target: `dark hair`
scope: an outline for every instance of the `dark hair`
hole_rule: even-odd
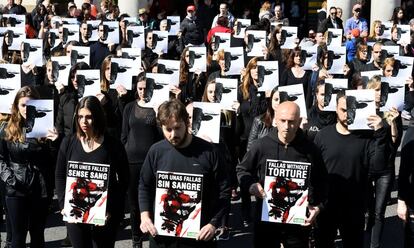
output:
[[[88,96],[81,99],[77,106],[75,111],[76,131],[77,138],[85,137],[86,135],[81,129],[79,125],[78,116],[80,109],[84,108],[88,109],[91,113],[92,117],[92,138],[96,138],[100,137],[105,134],[106,126],[106,119],[104,111],[100,102],[98,98],[94,96]]]
[[[275,112],[272,107],[272,103],[274,94],[277,92],[278,92],[278,86],[276,86],[271,92],[269,100],[267,109],[265,114],[264,114],[262,119],[266,127],[268,128],[272,126],[274,117],[275,116]]]
[[[335,9],[336,11],[337,8],[333,6],[332,7],[331,6],[329,10],[332,11],[330,10]]]
[[[87,63],[83,62],[79,62],[72,66],[69,72],[68,82],[67,86],[68,92],[75,93],[73,92],[77,92],[76,91],[72,83],[72,79],[75,75],[78,70],[85,70],[90,69],[89,65]]]
[[[226,27],[228,26],[228,18],[224,16],[219,16],[221,17],[218,17],[217,23],[219,26]]]
[[[344,97],[346,100],[346,97],[345,90],[341,89],[337,94],[336,98],[336,102],[338,105],[339,99],[340,99]]]
[[[401,10],[403,10],[403,14],[404,12],[405,11],[400,7],[395,7],[393,11],[392,17],[391,17],[390,21],[394,24],[399,24],[398,21],[399,21],[398,18],[398,12]],[[404,14],[402,20],[401,21],[403,25],[405,23],[403,23],[405,19],[405,15]]]
[[[135,97],[137,100],[139,96],[138,95],[137,89],[138,87],[138,83],[142,81],[145,81],[145,83],[147,79],[146,77],[146,73],[144,72],[140,72],[142,73],[139,73],[135,80],[135,85],[134,87],[135,91],[134,95],[135,93]]]
[[[87,3],[83,3],[81,7],[82,12],[87,9],[91,9],[91,4]]]
[[[293,67],[294,67],[295,63],[294,65],[294,58],[296,55],[300,55],[301,54],[301,50],[300,47],[294,47],[296,48],[292,49],[289,55],[289,57],[286,64],[286,67],[289,69]]]
[[[188,127],[189,123],[189,115],[183,103],[177,99],[172,99],[170,100],[165,102],[160,105],[158,109],[157,120],[160,126],[165,125],[168,123],[171,118],[176,118],[174,119],[178,122],[183,121]]]

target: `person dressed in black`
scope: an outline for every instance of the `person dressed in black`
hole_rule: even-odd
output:
[[[77,106],[75,111],[76,129],[76,134],[68,136],[63,140],[59,150],[56,166],[55,179],[56,189],[60,210],[64,207],[67,172],[67,167],[68,161],[76,161],[90,163],[105,164],[109,164],[109,177],[107,199],[106,204],[106,219],[105,224],[101,226],[79,223],[66,223],[68,234],[74,248],[83,247],[114,247],[117,232],[120,222],[123,218],[124,202],[129,180],[128,162],[125,150],[120,141],[105,133],[106,127],[105,115],[100,102],[97,97],[91,96],[83,98]]]
[[[330,28],[338,29],[342,29],[343,31],[343,21],[339,18],[337,16],[337,8],[335,7],[331,7],[329,11],[329,16],[319,24],[318,29],[319,30],[324,33]]]
[[[180,31],[179,36],[182,40],[183,44],[183,46],[187,46],[189,44],[195,45],[199,45],[203,44],[204,40],[203,31],[201,26],[200,25],[196,15],[196,10],[194,5],[191,5],[187,7],[187,14],[183,21],[181,22],[180,27]]]
[[[308,141],[299,127],[301,120],[299,107],[293,102],[286,101],[282,103],[277,107],[275,115],[277,130],[273,130],[266,136],[254,143],[243,159],[237,167],[237,175],[241,187],[248,191],[258,199],[256,206],[256,216],[254,230],[254,247],[279,247],[282,242],[285,247],[308,247],[310,226],[325,204],[326,190],[326,173],[320,152],[312,142]],[[262,201],[268,200],[265,196],[268,189],[264,189],[264,182],[267,168],[268,160],[278,160],[296,162],[305,162],[311,164],[308,170],[308,175],[305,180],[308,182],[308,209],[309,215],[304,221],[304,226],[265,222],[261,221],[262,213]],[[283,194],[282,188],[278,194]]]
[[[372,168],[384,168],[388,162],[389,150],[389,138],[383,124],[381,117],[377,115],[372,115],[367,117],[367,123],[374,130],[362,131],[356,130],[350,131],[348,128],[347,118],[346,97],[343,91],[337,94],[337,122],[319,131],[315,137],[314,141],[321,151],[323,159],[328,175],[328,192],[327,205],[318,217],[317,242],[317,246],[322,248],[333,247],[338,228],[342,238],[344,248],[362,248],[364,244],[364,215],[366,208],[368,173]]]
[[[156,114],[153,108],[145,108],[146,84],[146,78],[144,73],[140,73],[137,78],[137,92],[136,90],[137,99],[127,104],[125,107],[123,115],[121,141],[125,147],[128,158],[130,173],[130,185],[128,191],[128,196],[131,218],[132,241],[134,248],[140,248],[142,244],[143,235],[139,227],[140,225],[140,217],[138,201],[138,190],[140,171],[146,155],[151,145],[152,145],[163,138],[157,126],[156,119]]]
[[[184,105],[177,98],[160,105],[158,111],[157,118],[161,126],[165,139],[153,145],[150,149],[143,164],[139,186],[139,203],[141,214],[141,223],[140,227],[143,232],[150,234],[150,248],[164,247],[166,248],[173,247],[177,248],[190,247],[216,247],[216,243],[212,241],[216,229],[219,225],[229,201],[230,195],[230,190],[224,164],[222,164],[222,158],[214,146],[206,141],[194,136],[189,133],[189,116]],[[161,171],[187,173],[203,175],[202,185],[201,218],[200,230],[197,235],[197,239],[187,239],[157,235],[160,230],[157,230],[154,224],[153,212],[155,199],[155,193],[157,182],[157,171]]]
[[[89,41],[89,38],[90,40],[92,34],[92,30],[88,31],[88,25],[86,21],[83,21],[80,26],[80,30],[79,43],[80,46],[90,47],[94,42]]]
[[[91,64],[90,65],[92,69],[100,69],[103,61],[111,52],[114,47],[113,44],[107,44],[104,42],[108,39],[108,34],[105,30],[103,23],[100,23],[98,27],[98,32],[99,40],[90,46],[90,60]]]
[[[28,230],[30,234],[30,247],[40,248],[45,246],[44,236],[44,232],[49,205],[53,196],[53,175],[54,165],[51,159],[50,144],[45,139],[27,138],[26,134],[30,129],[27,120],[26,104],[28,100],[39,98],[38,94],[33,87],[25,86],[18,91],[12,106],[10,118],[7,122],[3,122],[1,129],[0,161],[2,168],[0,177],[5,186],[7,213],[6,219],[10,220],[7,230],[11,229],[12,238],[11,247],[21,248],[26,246],[26,239]],[[49,133],[47,138],[55,140],[56,134]]]

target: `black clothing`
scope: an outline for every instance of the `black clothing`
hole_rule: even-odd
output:
[[[325,127],[336,123],[336,112],[324,111],[319,110],[319,108],[315,105],[314,104],[310,110],[309,109],[308,119],[308,123],[304,131],[307,137],[310,141],[313,141],[316,135],[321,129]]]
[[[300,78],[296,78],[293,73],[291,69],[292,68],[286,68],[281,77],[280,80],[279,86],[293,85],[298,84],[302,84],[304,92],[305,100],[307,108],[311,107],[313,102],[312,99],[312,95],[311,84],[309,83],[311,78],[311,72],[307,71],[305,71],[304,77]]]
[[[61,95],[53,84],[50,84],[46,82],[47,83],[39,86],[36,86],[36,90],[37,90],[40,96],[40,99],[53,99],[54,103],[54,123],[56,123],[56,121],[59,105],[59,100]]]
[[[162,139],[162,135],[157,127],[155,111],[151,108],[145,108],[138,105],[137,101],[134,101],[127,104],[123,113],[122,128],[121,141],[124,145],[128,158],[129,163],[138,163],[142,164],[144,161],[148,151],[152,145]]]
[[[153,52],[151,48],[145,47],[146,48],[142,50],[142,54],[141,58],[142,64],[143,69],[147,72],[152,72],[152,68],[157,64],[158,58],[158,54]]]
[[[180,29],[182,33],[181,36],[185,45],[191,44],[195,45],[199,45],[203,43],[204,42],[204,38],[202,28],[199,23],[198,19],[195,19],[197,18],[191,20],[187,17],[181,22],[180,27]]]
[[[90,46],[90,65],[91,69],[101,69],[101,66],[104,59],[109,55],[110,55],[110,52],[107,44],[102,43],[101,41],[98,41],[96,42]]]
[[[254,118],[254,120],[252,126],[250,130],[247,147],[247,151],[249,151],[254,142],[255,141],[266,136],[267,134],[275,129],[273,126],[267,127],[263,120],[265,113]]]
[[[343,22],[340,18],[336,17],[335,20],[336,24],[337,22],[337,27],[335,27],[333,23],[331,18],[329,17],[328,17],[319,24],[317,31],[320,32],[325,33],[330,28],[335,28],[344,30],[343,29]]]
[[[177,148],[172,145],[165,139],[153,145],[150,149],[144,162],[139,183],[139,203],[141,212],[148,211],[152,213],[155,195],[156,177],[158,171],[168,171],[184,173],[203,174],[203,181],[201,227],[209,223],[216,227],[219,227],[228,202],[230,198],[230,192],[225,167],[218,151],[213,145],[197,137],[193,136],[190,144],[184,148]],[[194,163],[197,163],[197,167]]]
[[[181,92],[179,96],[180,101],[185,104],[195,101],[201,101],[202,96],[204,92],[206,83],[206,77],[204,72],[202,72],[198,75],[192,72],[188,72],[188,75],[187,82],[180,82],[179,85]]]
[[[401,161],[399,174],[398,187],[398,198],[402,200],[406,203],[409,208],[414,209],[414,181],[411,179],[413,175],[414,169],[413,171],[414,151],[414,140],[411,135],[411,137],[405,137],[409,140],[405,140],[401,152]],[[414,127],[409,127],[406,134],[412,134]]]
[[[64,46],[62,42],[60,42],[57,46],[51,49],[50,54],[52,56],[65,56],[64,51]]]
[[[79,46],[90,47],[94,44],[97,42],[95,41],[90,41],[84,42],[80,37],[79,40]]]
[[[78,99],[75,93],[69,92],[65,92],[60,98],[59,104],[57,112],[57,116],[55,126],[60,137],[61,136],[69,136],[74,132],[75,128],[75,124],[74,119],[75,109],[78,102]]]

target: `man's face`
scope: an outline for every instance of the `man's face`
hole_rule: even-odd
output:
[[[382,48],[382,46],[380,45],[374,45],[373,48],[372,55],[375,62],[380,63],[381,61],[380,56]]]
[[[341,97],[338,101],[336,110],[337,116],[337,122],[341,124],[343,126],[347,127],[347,114],[346,101],[346,97]]]
[[[160,25],[160,31],[168,31],[168,23],[166,22],[162,22]]]
[[[319,32],[317,33],[316,34],[315,38],[317,45],[320,45],[325,42],[325,38],[323,34],[324,33]]]
[[[324,107],[325,91],[325,85],[323,84],[318,86],[318,93],[316,94],[317,104],[317,105],[319,109],[323,109]]]
[[[330,17],[332,20],[336,19],[337,11],[337,9],[336,8],[332,8],[330,11]]]
[[[220,4],[220,15],[227,15],[227,8],[226,4]]]
[[[81,26],[80,31],[83,38],[85,39],[89,38],[87,36],[87,24],[85,23],[84,22]]]
[[[181,147],[185,142],[187,138],[188,134],[188,124],[181,120],[182,121],[177,121],[176,118],[172,117],[165,125],[162,125],[162,129],[165,139],[175,147]]]
[[[274,10],[276,19],[280,19],[282,17],[282,13],[281,6],[277,5]]]
[[[149,33],[148,34],[146,39],[146,43],[147,47],[152,49],[153,45],[153,33],[151,32]]]
[[[353,9],[353,13],[354,17],[358,18],[360,17],[361,9],[362,11],[362,6],[359,4],[355,4],[357,5],[354,5]]]
[[[99,25],[98,29],[98,33],[100,40],[105,41],[106,39],[104,30],[104,26],[103,25]]]
[[[289,107],[285,107],[286,105],[279,105],[276,116],[276,123],[279,137],[282,138],[288,142],[292,141],[294,138],[297,130],[300,124],[300,119],[298,111],[298,109],[289,106],[295,106],[292,104],[293,105],[288,105]]]

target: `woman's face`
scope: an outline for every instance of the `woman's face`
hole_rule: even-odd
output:
[[[105,68],[105,79],[108,81],[110,81],[111,73],[111,62],[108,62],[107,66]]]
[[[319,85],[318,88],[318,93],[316,95],[317,105],[318,109],[322,110],[324,107],[325,88],[325,86],[323,85]]]
[[[47,77],[49,81],[49,82],[53,82],[53,74],[52,76],[53,72],[53,67],[51,63],[49,63],[46,68],[47,76]]]
[[[21,116],[25,119],[26,119],[26,105],[28,100],[30,100],[30,98],[28,97],[23,97],[19,99],[18,104],[18,110]]]
[[[85,108],[80,108],[82,109],[79,109],[77,114],[78,116],[78,124],[81,130],[85,133],[90,133],[92,130],[93,121],[92,114],[89,109]]]
[[[328,68],[328,54],[326,54],[324,55],[323,64],[324,68]]]
[[[221,59],[219,59],[218,63],[219,61],[219,65],[221,69],[221,71],[224,71],[225,69],[225,59],[223,58]]]
[[[215,100],[215,90],[216,86],[215,83],[214,83],[207,85],[207,98],[209,102],[215,102],[216,98]]]
[[[66,48],[66,56],[70,56],[71,54],[71,50],[72,52],[73,45],[68,45]]]
[[[391,34],[392,38],[392,40],[398,40],[398,30],[395,28],[392,32]]]
[[[374,31],[375,29],[375,33],[378,37],[380,35],[381,29],[381,23],[377,23],[375,26],[375,27]]]
[[[399,10],[399,12],[397,13],[397,17],[400,21],[402,19],[404,15],[403,10]]]
[[[76,71],[75,71],[71,80],[72,80],[72,84],[75,90],[76,89],[77,91],[78,87],[77,80],[77,75]]]
[[[368,54],[368,50],[367,48],[363,48],[359,53],[360,60],[365,61],[367,60]]]
[[[300,58],[300,54],[295,54],[294,59],[294,64],[296,65],[300,65],[300,61],[301,63]]]
[[[5,40],[5,44],[8,46],[9,46],[13,45],[10,43],[9,34],[10,33],[5,33],[4,40]]]
[[[185,60],[188,65],[189,63],[189,51],[187,50],[185,54]]]
[[[143,81],[139,81],[137,84],[137,90],[138,98],[139,100],[143,100],[145,97],[146,86],[146,82],[144,79]]]
[[[384,77],[391,77],[393,72],[393,66],[389,65],[388,64],[385,68],[384,73],[383,71]]]
[[[276,34],[276,38],[279,43],[280,43],[281,39],[282,35],[281,37],[281,32],[277,32]]]
[[[380,104],[381,91],[381,87],[382,86],[378,85],[379,86],[374,89],[375,91],[375,100],[376,106],[379,106]]]
[[[250,76],[251,76],[253,80],[257,80],[258,78],[258,72],[257,65],[256,65],[252,67],[250,71]]]
[[[279,92],[277,91],[275,92],[274,93],[272,98],[271,105],[273,110],[276,111],[276,109],[279,105],[280,103],[279,96]]]

